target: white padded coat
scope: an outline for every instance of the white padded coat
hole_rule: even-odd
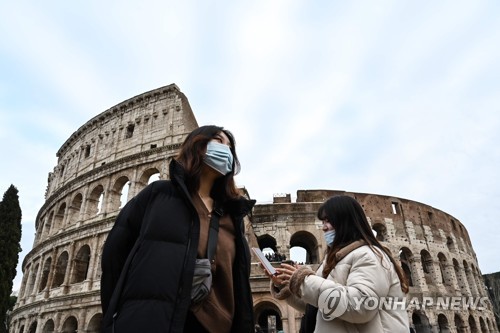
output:
[[[317,313],[315,333],[405,333],[409,333],[409,320],[404,302],[405,296],[401,289],[399,278],[391,261],[382,251],[376,250],[381,256],[377,256],[369,246],[363,245],[346,254],[337,264],[326,279],[322,277],[324,261],[315,274],[311,271],[309,275],[302,269],[295,272],[291,279],[291,284],[299,278],[300,288],[296,295],[271,288],[273,295],[278,298],[289,295],[286,299],[288,303],[300,311],[304,310],[306,302],[318,307],[318,301],[323,304],[330,303],[328,308],[332,314],[325,320],[321,311]],[[392,300],[397,301],[396,305],[374,306],[382,300],[388,301]],[[330,294],[337,296],[336,299],[328,299]]]

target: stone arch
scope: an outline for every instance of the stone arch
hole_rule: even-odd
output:
[[[73,267],[71,283],[77,283],[82,282],[87,279],[88,272],[90,259],[90,247],[87,245],[83,245],[78,251],[76,256],[73,260]]]
[[[83,197],[81,193],[77,193],[73,198],[70,205],[68,209],[68,225],[70,226],[74,224],[78,221],[83,201]]]
[[[459,314],[455,313],[454,320],[455,326],[457,333],[460,333],[465,332],[466,328],[463,320]]]
[[[405,274],[407,280],[409,284],[409,286],[414,286],[413,278],[411,268],[411,262],[413,259],[413,255],[410,249],[406,247],[402,247],[399,252],[399,257],[401,265],[402,268]]]
[[[86,213],[87,218],[91,218],[101,213],[102,208],[102,204],[104,200],[104,189],[102,185],[98,185],[93,188],[93,189],[88,196],[86,200],[87,204]]]
[[[466,277],[463,275],[465,274],[461,268],[459,262],[454,258],[452,262],[453,262],[454,271],[457,278],[457,282],[459,287],[460,287],[461,293],[463,295],[467,295],[469,294],[469,290],[467,284]]]
[[[52,258],[50,257],[46,259],[42,269],[41,275],[41,279],[39,287],[39,292],[40,292],[46,288],[47,286],[48,279],[52,262]]]
[[[412,320],[416,333],[431,333],[431,326],[428,319],[426,315],[423,311],[414,311],[412,315]]]
[[[430,254],[427,250],[421,250],[420,254],[421,256],[421,261],[424,274],[425,278],[427,284],[433,284],[435,283],[434,278],[434,267],[432,258]]]
[[[265,332],[275,332],[283,330],[282,313],[278,306],[273,302],[267,301],[263,301],[254,306],[255,321],[261,328]]]
[[[45,323],[44,327],[43,325],[42,333],[51,333],[55,332],[54,320],[50,319]]]
[[[268,234],[266,234],[257,238],[258,244],[260,249],[262,250],[266,248],[270,248],[276,253],[278,252],[277,247],[277,243],[276,239]]]
[[[481,317],[480,315],[479,320],[480,325],[481,333],[488,333],[489,331],[489,330],[482,316]]]
[[[476,321],[472,314],[470,314],[468,318],[468,322],[470,330],[471,333],[480,333],[477,326]]]
[[[54,234],[58,232],[63,229],[64,225],[63,227],[64,218],[66,211],[66,204],[64,201],[59,207],[56,214],[55,213],[54,219],[52,225],[52,232],[50,233]]]
[[[447,317],[443,314],[442,313],[438,315],[438,320],[437,320],[440,333],[449,333],[451,332],[449,323]]]
[[[454,272],[450,265],[449,266],[448,261],[445,255],[441,252],[438,253],[439,267],[441,272],[442,280],[443,285],[449,289],[453,288],[456,277],[455,278]]]
[[[43,224],[42,238],[48,237],[50,235],[50,231],[54,214],[54,213],[53,209],[48,215],[48,216]]]
[[[101,313],[97,313],[92,316],[87,326],[86,332],[89,333],[99,333],[101,329],[102,314]]]
[[[124,193],[128,195],[128,192],[130,184],[129,178],[126,176],[119,176],[114,183],[112,189],[109,193],[109,203],[108,207],[110,212],[119,210],[129,199],[122,196]]]
[[[66,270],[68,262],[68,253],[69,252],[65,251],[59,255],[55,268],[54,273],[54,277],[52,283],[52,288],[61,286],[63,283],[65,278]]]
[[[32,293],[34,289],[36,278],[38,274],[39,265],[38,263],[31,269],[28,283],[28,285],[25,296],[30,296]]]
[[[372,230],[375,231],[376,235],[375,235],[377,240],[382,242],[387,241],[388,241],[388,235],[386,226],[382,223],[378,222],[379,223],[375,223],[372,227]]]
[[[21,333],[24,333],[24,325],[21,325],[19,331],[17,332]]]
[[[493,320],[489,318],[487,320],[488,327],[490,332],[494,332],[495,331],[494,320]]]
[[[29,333],[36,333],[37,325],[37,321],[35,320],[30,326],[28,332]]]
[[[61,331],[63,333],[77,333],[78,331],[78,323],[77,319],[73,316],[69,316],[64,322],[62,326]]]
[[[456,244],[454,240],[451,236],[447,236],[446,240],[446,244],[449,251],[452,252],[456,252],[456,248],[457,250]]]
[[[143,171],[143,172],[139,178],[138,182],[143,186],[145,186],[153,181],[157,180],[156,177],[160,177],[158,178],[161,179],[161,175],[159,170],[155,167],[151,168],[149,168]]]
[[[473,297],[478,295],[478,291],[476,283],[476,280],[474,279],[473,268],[469,266],[469,265],[466,260],[463,260],[463,264],[464,270],[469,288],[470,291]]]
[[[318,244],[317,240],[315,236],[309,232],[305,231],[298,231],[291,236],[290,241],[290,248],[298,247],[303,248],[306,252],[306,257],[304,263],[311,264],[319,263],[320,258],[319,257],[319,251]]]

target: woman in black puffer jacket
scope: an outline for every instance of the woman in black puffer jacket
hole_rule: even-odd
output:
[[[240,167],[235,150],[235,140],[230,132],[218,126],[203,126],[190,133],[183,144],[179,154],[170,164],[170,180],[153,182],[127,203],[120,213],[104,245],[102,259],[101,298],[103,313],[102,332],[126,333],[131,332],[163,333],[168,332],[253,332],[253,306],[249,280],[250,270],[250,255],[244,233],[243,217],[251,211],[255,201],[243,198],[235,185],[234,178]],[[216,206],[220,216],[215,261],[212,265],[213,286],[205,299],[197,303],[191,302],[191,290],[196,258],[206,258],[209,225]]]

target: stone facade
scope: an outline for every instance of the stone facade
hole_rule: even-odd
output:
[[[256,205],[251,221],[259,248],[270,248],[274,251],[290,258],[290,248],[299,247],[307,250],[306,263],[314,268],[318,268],[326,249],[321,222],[316,217],[316,213],[321,203],[331,196],[342,194],[355,198],[363,207],[377,239],[390,249],[394,256],[399,259],[410,283],[410,291],[407,297],[407,309],[411,324],[417,333],[438,332],[498,332],[492,306],[466,229],[455,217],[425,204],[405,199],[381,195],[329,190],[298,190],[296,202],[291,202],[290,195],[275,197],[272,204]],[[261,326],[267,326],[267,317],[271,316],[276,318],[276,330],[282,329],[286,332],[298,332],[302,315],[284,302],[271,298],[268,291],[269,281],[255,265],[252,277],[256,318]],[[455,308],[446,310],[433,302],[441,296],[443,301],[452,297],[462,300],[474,300],[478,306],[470,306],[469,309]]]
[[[500,331],[500,272],[489,274],[483,275],[484,281],[491,300],[493,304],[493,308],[495,316],[497,322],[497,326]]]
[[[168,179],[168,166],[171,159],[177,152],[186,135],[198,126],[187,99],[174,84],[139,95],[123,102],[100,114],[83,125],[64,143],[57,153],[58,162],[53,171],[49,173],[46,200],[36,218],[36,233],[33,248],[23,260],[23,279],[17,302],[11,315],[10,332],[98,332],[102,315],[100,305],[100,255],[106,237],[122,205],[147,185],[155,176],[161,179]]]
[[[58,162],[53,171],[49,173],[46,199],[36,218],[36,234],[33,247],[23,261],[23,279],[17,302],[11,314],[10,333],[69,332],[99,332],[102,315],[99,296],[100,280],[100,255],[106,237],[122,205],[155,179],[168,179],[168,165],[188,133],[198,126],[186,97],[173,84],[131,98],[94,117],[73,133],[57,152]],[[317,207],[329,196],[340,193],[353,196],[362,204],[379,239],[399,258],[412,284],[409,296],[422,300],[424,296],[449,295],[481,297],[487,294],[466,229],[457,219],[435,208],[409,200],[379,195],[326,190],[301,191],[297,193],[297,202],[291,202],[290,195],[275,196],[273,204],[258,204],[246,222],[246,235],[251,245],[270,249],[290,257],[290,248],[299,247],[307,251],[306,263],[316,268],[322,259],[325,248],[320,222],[315,217]],[[491,304],[488,300],[485,309],[456,311],[431,308],[419,309],[414,303],[408,307],[408,315],[417,332],[498,332]],[[273,299],[268,292],[269,282],[257,265],[253,262],[251,279],[256,319],[262,326],[292,332],[298,332],[301,314],[283,302]]]

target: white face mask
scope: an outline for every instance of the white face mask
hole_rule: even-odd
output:
[[[207,145],[206,153],[204,159],[204,163],[211,167],[223,175],[225,175],[232,171],[233,156],[230,149],[227,145],[219,143],[214,141],[210,141]]]
[[[336,233],[336,232],[333,228],[333,230],[329,230],[324,233],[324,237],[326,242],[329,248],[330,247],[331,247],[334,241],[334,240]]]

